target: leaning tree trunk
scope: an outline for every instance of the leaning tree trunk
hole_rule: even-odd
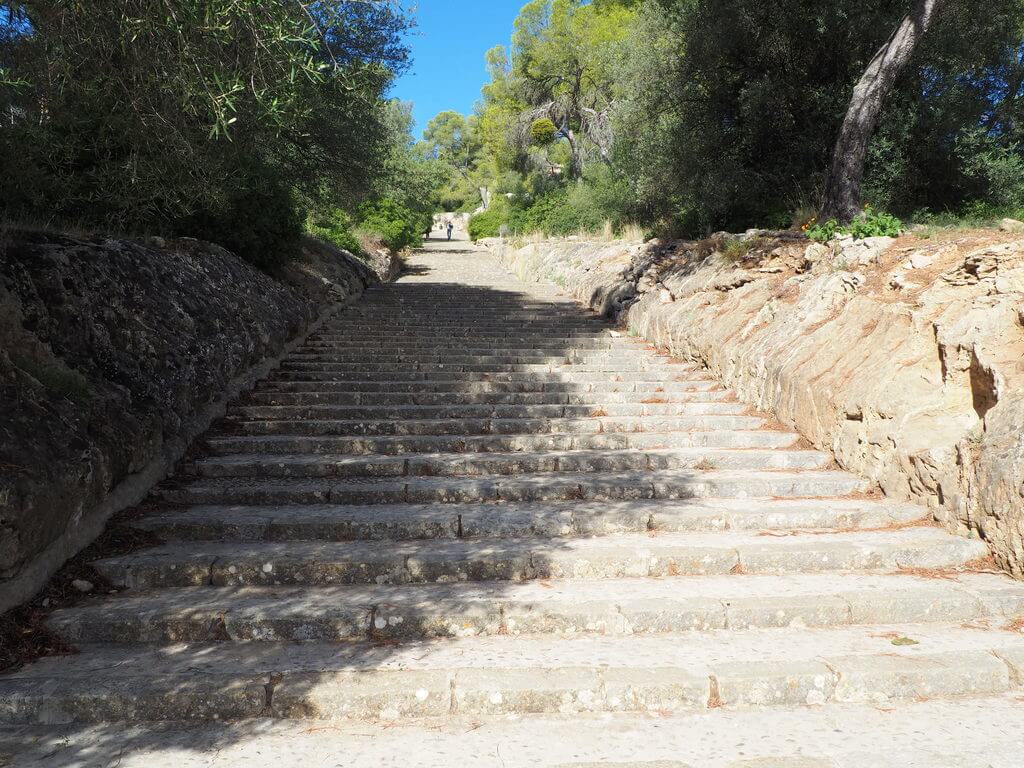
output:
[[[827,178],[820,216],[820,220],[835,219],[845,224],[858,215],[861,209],[861,186],[869,141],[878,123],[883,103],[899,75],[909,62],[916,47],[932,23],[943,0],[915,0],[915,7],[901,22],[888,40],[874,56],[856,86],[834,150],[831,167]]]

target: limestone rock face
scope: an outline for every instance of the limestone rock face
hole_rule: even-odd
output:
[[[330,303],[362,292],[377,276],[344,253],[315,242],[275,280],[220,247],[188,239],[167,242],[69,238],[37,234],[16,234],[0,247],[0,597],[6,584],[60,539],[74,540],[76,531],[98,530],[102,507],[123,481],[153,470],[154,464],[183,447],[202,425],[193,423],[199,411],[226,393],[232,380],[278,352]],[[69,543],[52,556],[51,571],[76,548]]]
[[[518,248],[492,244],[519,275],[555,282],[603,314],[620,317],[636,333],[708,367],[745,400],[795,427],[818,447],[830,449],[843,467],[870,477],[890,496],[927,503],[950,530],[984,537],[1001,565],[1024,577],[1024,241],[1011,234],[987,233],[938,241],[880,238],[809,245],[780,239],[735,262],[718,252],[716,241],[668,243],[595,243],[555,241]]]

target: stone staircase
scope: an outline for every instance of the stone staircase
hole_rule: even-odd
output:
[[[591,713],[682,714],[720,709],[722,718],[754,708],[896,706],[968,696],[1004,699],[1024,686],[1024,636],[1011,625],[1024,614],[1024,585],[971,567],[987,554],[982,542],[954,537],[930,525],[924,509],[877,498],[864,480],[834,469],[831,459],[747,408],[696,367],[668,359],[581,310],[553,288],[518,283],[484,252],[442,249],[416,254],[411,277],[375,290],[322,328],[222,421],[134,524],[161,537],[163,545],[94,563],[122,592],[53,613],[50,626],[81,649],[80,655],[48,659],[0,679],[0,723],[16,724],[231,720],[262,717],[405,721],[425,717],[572,716],[584,723]]]

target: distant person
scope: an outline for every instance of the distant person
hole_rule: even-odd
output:
[[[454,226],[452,222],[448,222],[447,227],[447,238],[450,242],[453,234]]]

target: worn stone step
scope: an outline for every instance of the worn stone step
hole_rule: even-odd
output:
[[[289,392],[339,393],[438,393],[456,396],[469,393],[563,393],[569,395],[598,394],[607,395],[630,395],[637,393],[644,397],[664,397],[668,399],[694,394],[707,393],[725,397],[732,396],[717,383],[711,379],[681,382],[669,381],[622,382],[602,381],[587,382],[518,380],[514,381],[428,381],[416,379],[400,381],[327,380],[270,379],[262,381],[255,391],[268,393]]]
[[[229,410],[230,414],[249,420],[324,419],[332,420],[437,419],[537,419],[561,419],[603,417],[620,417],[726,415],[743,415],[750,410],[744,403],[711,401],[676,403],[609,403],[602,405],[577,404],[533,405],[504,405],[449,403],[438,405],[334,405],[330,404],[300,405],[234,405]]]
[[[345,405],[379,406],[446,405],[531,405],[535,406],[574,405],[590,405],[590,412],[608,404],[626,404],[643,405],[732,402],[733,398],[726,390],[685,391],[672,394],[665,393],[631,392],[577,393],[553,391],[507,392],[432,392],[412,391],[400,392],[312,391],[284,392],[263,389],[249,394],[244,401],[244,405],[275,406]]]
[[[888,528],[931,520],[926,511],[914,505],[875,500],[812,499],[707,499],[680,502],[655,501],[518,503],[471,505],[383,505],[215,506],[172,507],[132,520],[131,525],[154,532],[164,540],[322,541],[560,537],[613,535],[623,533],[745,531],[827,531]]]
[[[332,341],[309,339],[291,353],[295,355],[336,356],[364,356],[378,354],[400,358],[453,355],[468,356],[510,356],[534,358],[589,358],[634,359],[645,358],[665,360],[683,367],[695,367],[695,361],[672,357],[656,348],[634,340],[624,343],[600,339],[584,338],[565,340],[539,338],[530,340],[504,339],[488,339],[480,341],[470,338],[419,340],[394,339],[390,340],[349,339]]]
[[[115,585],[138,589],[184,586],[242,586],[447,583],[458,581],[519,581],[537,579],[614,579],[636,577],[848,571],[857,570],[890,571],[905,568],[953,568],[984,556],[988,552],[981,541],[957,538],[935,528],[911,528],[893,531],[836,533],[831,535],[761,536],[746,533],[624,534],[594,538],[507,539],[325,542],[188,542],[167,544],[144,551],[97,561],[93,566]]]
[[[235,719],[270,715],[283,718],[344,718],[391,721],[428,716],[609,712],[661,712],[852,703],[884,704],[956,696],[992,696],[1019,690],[1024,674],[1024,635],[1008,631],[965,629],[956,625],[912,624],[818,629],[752,629],[625,637],[480,637],[391,644],[257,643],[179,644],[163,647],[85,646],[83,655],[47,659],[0,680],[0,722],[12,723]],[[915,645],[893,643],[903,637]]]
[[[957,582],[906,576],[872,575],[801,574],[782,576],[710,576],[680,580],[622,579],[610,596],[606,581],[491,583],[401,586],[287,587],[191,587],[140,593],[54,612],[47,624],[69,643],[159,643],[247,641],[274,642],[326,642],[393,639],[404,641],[454,637],[548,634],[571,636],[583,634],[620,635],[776,627],[817,628],[866,624],[967,623],[998,629],[1024,614],[1024,585],[993,576],[967,575]]]
[[[401,370],[377,371],[360,369],[344,370],[276,370],[268,377],[267,381],[374,381],[397,382],[421,381],[430,382],[528,382],[534,387],[562,382],[579,385],[598,383],[611,383],[626,386],[637,383],[656,383],[659,387],[671,382],[703,384],[717,388],[721,385],[699,372],[677,374],[673,372],[669,374],[662,370],[622,372],[614,371],[589,371],[576,367],[567,367],[561,371],[517,371],[513,372],[444,370],[422,371]]]
[[[540,374],[564,372],[568,374],[599,374],[607,378],[614,376],[628,376],[634,373],[651,375],[656,374],[663,378],[680,374],[688,369],[657,361],[649,361],[641,363],[567,363],[563,361],[536,363],[484,363],[468,362],[464,363],[404,361],[396,362],[338,362],[306,361],[286,359],[280,365],[280,372],[294,372],[313,371],[327,373],[401,373],[418,372],[427,374],[451,372],[458,373],[482,373],[486,374],[505,373]]]
[[[187,758],[189,768],[236,768],[240,766],[304,766],[321,764],[324,755],[344,755],[345,768],[445,768],[465,764],[477,768],[953,768],[1016,768],[1023,749],[1024,709],[1015,693],[995,696],[901,702],[898,716],[886,705],[833,703],[826,707],[719,708],[714,712],[579,713],[567,715],[482,716],[451,714],[396,726],[393,721],[326,720],[238,722],[25,726],[0,727],[0,752],[14,754],[14,764],[45,768],[67,768],[69,756],[115,753],[118,768],[183,768]]]
[[[374,454],[395,455],[414,453],[477,453],[573,450],[642,450],[666,446],[672,448],[700,447],[711,448],[791,448],[799,439],[795,433],[770,430],[736,431],[717,431],[575,434],[472,435],[350,437],[340,436],[307,437],[293,436],[227,436],[207,438],[202,442],[206,453],[221,456],[234,454],[295,455],[327,454],[354,455]]]
[[[268,456],[261,454],[207,457],[183,464],[182,474],[206,478],[298,478],[511,475],[567,472],[582,473],[638,471],[680,469],[716,470],[823,469],[833,461],[830,456],[819,451],[755,449],[673,448],[643,450],[557,451],[474,454],[456,453],[401,455],[359,455]]]
[[[314,436],[337,435],[359,436],[390,435],[472,435],[629,433],[713,430],[757,430],[766,426],[763,418],[753,416],[699,415],[695,416],[666,416],[606,417],[595,416],[573,419],[546,418],[524,419],[477,418],[473,419],[335,420],[328,419],[250,420],[228,417],[222,421],[222,427],[236,433],[255,435],[297,435]]]
[[[288,362],[365,363],[403,363],[451,365],[473,363],[499,363],[503,364],[536,363],[586,365],[605,364],[616,365],[662,363],[668,365],[674,365],[668,360],[641,349],[630,351],[617,352],[561,350],[504,350],[500,349],[476,350],[463,348],[454,350],[428,350],[409,352],[397,352],[381,349],[364,348],[348,351],[337,349],[299,350],[287,355]],[[685,369],[693,368],[688,365],[674,364]]]
[[[460,503],[494,501],[674,499],[716,497],[833,497],[868,491],[869,483],[848,473],[827,471],[689,471],[669,470],[633,473],[558,473],[470,478],[416,477],[399,479],[379,478],[245,480],[237,478],[208,478],[165,484],[154,492],[155,497],[171,503],[186,504],[320,504]]]

